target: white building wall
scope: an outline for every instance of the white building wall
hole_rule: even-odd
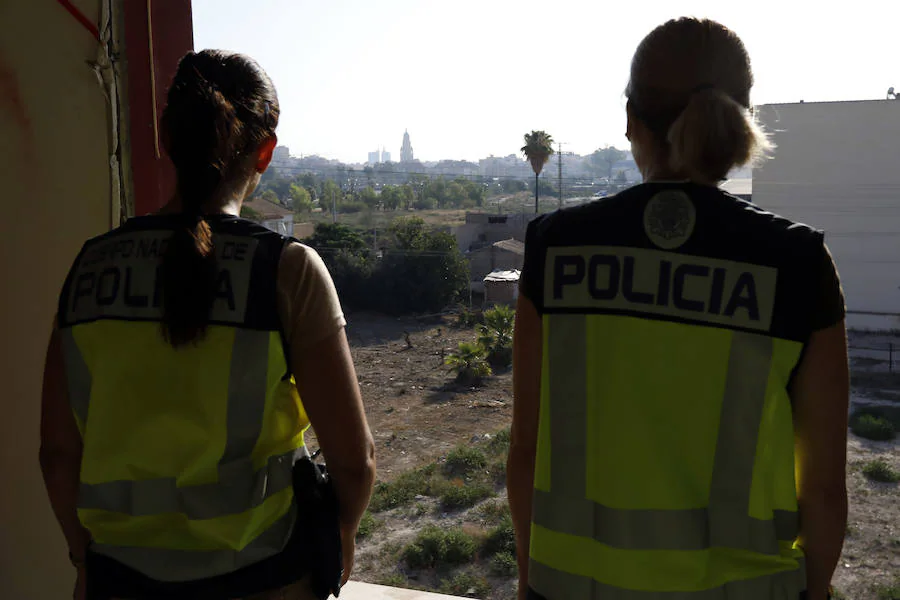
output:
[[[840,271],[849,311],[888,313],[898,316],[852,314],[847,317],[849,326],[864,328],[900,328],[900,101],[877,100],[873,101],[765,105],[759,108],[759,118],[777,146],[773,157],[753,171],[753,201],[760,207],[826,231],[826,239]]]
[[[293,215],[287,215],[279,219],[270,219],[262,221],[261,225],[279,234],[287,236],[292,236],[294,227],[293,219]]]

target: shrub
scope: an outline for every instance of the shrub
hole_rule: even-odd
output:
[[[424,568],[433,567],[443,564],[455,565],[465,563],[472,559],[477,549],[477,545],[474,539],[460,528],[453,528],[446,530],[430,524],[420,531],[414,542],[408,545],[403,552],[403,557],[410,568]]]
[[[450,580],[445,579],[441,583],[440,592],[444,594],[459,596],[472,596],[480,598],[485,597],[491,592],[491,586],[485,578],[468,572],[455,574]]]
[[[368,537],[372,533],[381,526],[383,525],[383,521],[375,519],[369,511],[366,511],[361,520],[357,531],[356,538],[358,540]]]
[[[401,474],[394,482],[386,483],[378,483],[375,487],[369,507],[370,511],[377,512],[387,510],[408,504],[418,495],[429,495],[433,493],[437,483],[434,476],[435,472],[435,465],[429,465],[425,467]]]
[[[511,519],[511,515],[508,502],[504,500],[502,501],[494,501],[485,503],[477,509],[477,513],[486,524],[498,524],[506,520]]]
[[[515,535],[511,518],[504,518],[498,525],[489,532],[484,544],[484,550],[486,554],[490,555],[502,552],[507,552],[513,554],[516,552]]]
[[[489,467],[489,471],[495,484],[502,485],[506,482],[507,476],[507,465],[506,460],[501,459],[493,462]]]
[[[498,305],[484,313],[484,324],[478,327],[479,332],[478,343],[486,350],[488,362],[494,367],[503,368],[511,364],[512,360],[512,344],[515,316],[514,310],[507,305]]]
[[[464,328],[473,327],[484,322],[484,314],[480,311],[470,309],[464,306],[460,306],[456,323],[457,327]]]
[[[446,550],[442,560],[449,564],[461,564],[470,561],[474,556],[477,551],[477,544],[474,538],[460,528],[452,528],[445,533]]]
[[[517,561],[514,553],[503,551],[495,554],[491,559],[490,565],[492,573],[499,576],[510,577],[517,575]]]
[[[457,477],[468,477],[480,470],[484,469],[487,464],[487,459],[485,455],[481,450],[464,446],[460,446],[451,451],[448,455],[444,467],[445,475]]]
[[[409,581],[406,576],[398,572],[394,572],[383,576],[376,582],[381,585],[398,588],[409,588]]]
[[[868,413],[856,413],[851,418],[851,431],[858,436],[866,439],[878,441],[886,441],[891,440],[895,437],[896,431],[893,423],[886,418]]]
[[[895,470],[883,459],[876,459],[865,464],[862,470],[864,475],[869,479],[873,481],[885,483],[895,483],[900,482],[900,474]]]
[[[488,443],[487,446],[487,450],[490,454],[506,456],[509,450],[511,438],[511,433],[510,428],[506,428],[495,433]]]
[[[451,510],[472,507],[480,501],[490,497],[494,494],[493,490],[487,486],[481,484],[467,485],[452,485],[447,487],[442,493],[440,498],[442,507],[446,510]]]
[[[482,347],[474,343],[466,342],[459,342],[458,351],[446,357],[445,362],[456,375],[457,382],[467,385],[478,385],[483,378],[492,375],[492,370],[486,359],[486,352]]]
[[[877,587],[876,590],[878,600],[900,600],[900,580],[889,586],[883,585]]]

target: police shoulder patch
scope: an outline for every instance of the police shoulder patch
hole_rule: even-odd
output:
[[[649,201],[644,211],[643,222],[645,233],[653,244],[662,249],[667,250],[675,249],[686,243],[693,233],[696,222],[696,209],[688,194],[681,190],[666,190],[657,193]]]

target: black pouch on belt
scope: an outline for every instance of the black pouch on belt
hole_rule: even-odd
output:
[[[313,457],[303,456],[293,464],[293,487],[298,510],[297,526],[302,534],[303,543],[308,549],[311,590],[316,597],[325,600],[330,594],[339,597],[343,567],[338,502],[332,481],[324,464],[316,463]]]

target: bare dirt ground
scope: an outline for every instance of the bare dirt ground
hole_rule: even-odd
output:
[[[505,372],[490,378],[479,388],[457,387],[442,360],[460,341],[473,341],[474,329],[456,327],[454,317],[435,317],[428,319],[395,319],[378,315],[358,314],[349,316],[348,333],[369,420],[376,440],[380,481],[389,482],[410,469],[443,460],[452,448],[469,443],[509,426],[512,406],[511,373]],[[862,473],[863,464],[880,457],[900,471],[900,441],[874,442],[851,435],[848,451],[848,478],[850,510],[844,551],[833,582],[843,597],[855,600],[894,600],[900,597],[886,590],[900,585],[900,485],[871,482]],[[398,564],[401,550],[427,522],[445,528],[457,526],[483,536],[488,527],[478,507],[454,512],[441,512],[433,498],[417,497],[414,503],[377,514],[378,530],[359,542],[355,578],[365,581],[435,589],[441,580],[433,573],[412,572]],[[897,411],[894,421],[900,424],[900,374],[888,372],[886,353],[851,350],[853,377],[853,407],[878,406]],[[515,598],[513,578],[493,576],[484,564],[476,572],[490,583],[491,591],[478,597],[502,600]],[[900,335],[852,333],[851,346],[879,347],[891,341],[900,349]],[[498,496],[487,503],[504,502],[506,492],[498,487]],[[895,357],[895,371],[900,371],[900,357]]]
[[[376,440],[379,480],[390,481],[400,472],[432,461],[459,444],[468,442],[473,436],[493,432],[509,425],[511,418],[511,373],[497,373],[478,388],[457,387],[442,360],[463,341],[473,341],[475,334],[472,328],[460,329],[453,326],[454,318],[438,317],[423,320],[399,319],[369,315],[355,315],[349,318],[348,333],[370,424]],[[408,347],[404,337],[408,333],[412,348]]]

